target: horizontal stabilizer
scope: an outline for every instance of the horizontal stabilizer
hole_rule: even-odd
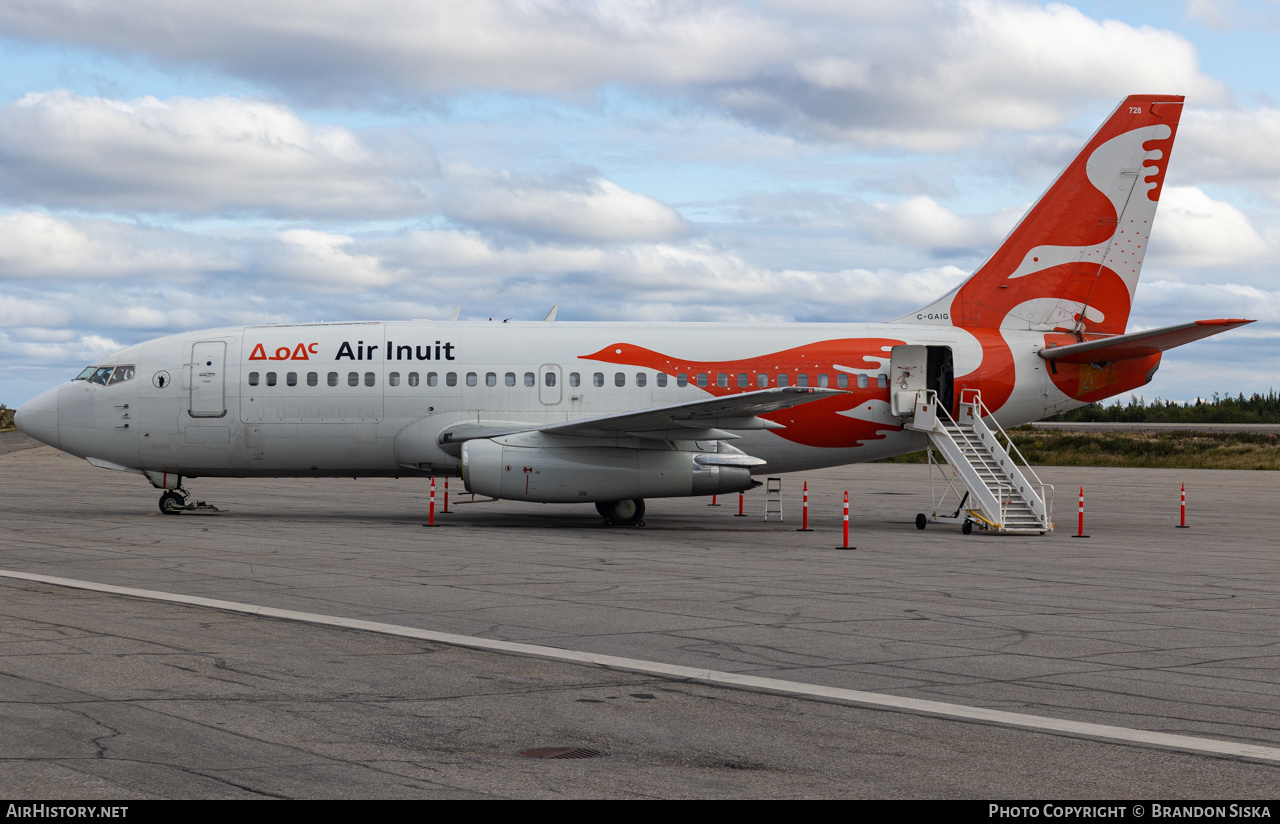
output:
[[[1216,319],[1196,321],[1164,328],[1121,335],[1040,350],[1039,355],[1046,360],[1068,363],[1099,363],[1116,361],[1155,354],[1253,322],[1245,319]]]
[[[806,387],[779,387],[625,413],[541,426],[541,432],[586,437],[646,436],[678,439],[682,429],[687,431],[683,439],[695,440],[704,438],[698,433],[707,429],[746,430],[783,428],[779,424],[756,417],[847,392],[835,389]]]

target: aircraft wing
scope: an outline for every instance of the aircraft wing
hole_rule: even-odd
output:
[[[1253,322],[1245,319],[1215,319],[1197,321],[1159,329],[1126,334],[1058,347],[1041,349],[1038,354],[1045,360],[1069,363],[1099,363],[1154,354]]]
[[[702,440],[735,438],[731,430],[783,429],[783,425],[762,419],[757,416],[846,393],[837,389],[806,387],[779,387],[624,413],[539,426],[541,432],[584,437],[606,437],[633,436],[672,439]]]

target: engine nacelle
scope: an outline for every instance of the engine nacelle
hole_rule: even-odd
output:
[[[735,450],[736,455],[610,446],[519,445],[509,442],[529,439],[518,437],[468,440],[462,446],[462,473],[466,491],[494,498],[550,503],[613,501],[640,498],[701,496],[742,491],[754,487],[749,467],[765,463]]]

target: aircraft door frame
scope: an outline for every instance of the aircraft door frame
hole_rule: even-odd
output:
[[[556,405],[560,403],[563,396],[562,371],[560,366],[555,364],[542,364],[538,371],[538,393],[540,402],[545,405]],[[553,376],[549,384],[548,376]]]
[[[892,347],[890,357],[890,380],[891,412],[895,415],[914,415],[917,392],[927,389],[927,368],[928,354],[926,346],[905,344]]]
[[[221,418],[227,416],[226,391],[226,362],[227,340],[210,340],[193,342],[189,364],[188,401],[188,415],[192,418]]]
[[[937,394],[939,405],[944,407],[954,418],[956,414],[955,382],[953,352],[951,346],[931,344],[927,346],[926,387]]]

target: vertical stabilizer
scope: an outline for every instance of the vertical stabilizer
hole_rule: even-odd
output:
[[[1135,95],[1125,99],[977,272],[958,288],[926,308],[898,319],[903,322],[941,323],[972,328],[1010,328],[1118,334],[1125,330],[1184,101],[1183,96]]]

